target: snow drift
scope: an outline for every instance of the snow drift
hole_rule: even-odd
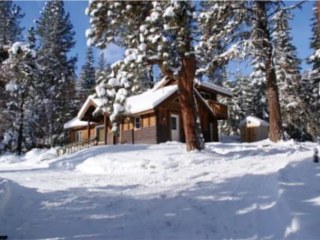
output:
[[[232,143],[210,143],[204,152],[185,153],[185,145],[174,142],[156,145],[134,145],[100,146],[52,159],[37,149],[20,159],[3,161],[0,157],[0,234],[6,234],[11,239],[317,239],[320,234],[320,230],[317,226],[320,209],[319,165],[312,162],[313,149],[318,146],[312,143],[283,142],[275,144],[266,141],[248,144]],[[25,159],[35,159],[29,162],[27,167]]]

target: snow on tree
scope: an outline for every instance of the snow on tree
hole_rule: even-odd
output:
[[[41,80],[42,84],[43,114],[41,123],[44,125],[43,133],[43,138],[46,144],[55,145],[64,141],[67,137],[63,130],[63,123],[70,119],[76,111],[75,101],[75,66],[76,58],[72,57],[68,57],[68,53],[75,44],[74,37],[75,33],[71,24],[69,14],[65,13],[63,0],[53,0],[46,3],[39,19],[36,23],[36,31],[39,42],[39,62],[42,71]]]
[[[248,42],[248,49],[253,59],[253,65],[254,71],[252,77],[262,82],[265,76],[266,92],[266,98],[268,106],[269,126],[269,136],[270,140],[275,142],[281,140],[283,136],[282,122],[277,83],[277,78],[273,61],[274,57],[274,51],[272,43],[272,39],[270,30],[272,13],[276,13],[281,7],[282,1],[254,1],[249,4],[250,13],[249,16],[251,20],[252,24],[251,36]]]
[[[11,0],[6,1],[1,1],[0,4],[0,68],[2,63],[9,58],[9,50],[12,44],[17,41],[21,39],[21,33],[23,29],[19,26],[21,18],[23,17],[21,10],[17,5],[13,4]],[[9,80],[1,76],[4,72],[0,74],[0,133],[0,137],[2,136],[6,128],[8,121],[4,118],[3,113],[4,115],[4,110],[7,100],[7,94],[5,90],[5,86]]]
[[[304,91],[309,93],[305,95],[305,100],[309,107],[309,110],[312,117],[309,121],[309,126],[308,124],[309,131],[312,136],[313,140],[315,141],[320,139],[320,129],[319,125],[320,113],[320,69],[320,2],[315,0],[314,7],[314,16],[312,19],[312,35],[310,47],[313,49],[313,54],[309,58],[308,63],[312,65],[312,69],[308,75],[305,79],[304,84]]]
[[[310,115],[307,109],[307,106],[302,99],[302,80],[300,72],[300,61],[297,56],[295,47],[292,43],[292,38],[290,35],[289,21],[292,17],[289,12],[285,10],[280,10],[273,17],[273,28],[272,39],[274,51],[274,60],[279,90],[279,97],[283,121],[286,133],[290,137],[299,140],[303,140],[307,133],[305,125],[309,121]]]
[[[251,60],[252,71],[250,75],[252,98],[251,97],[252,102],[251,104],[252,106],[250,112],[249,110],[249,115],[251,115],[259,117],[259,118],[267,120],[269,116],[268,111],[268,106],[266,96],[266,82],[265,69],[264,65],[261,61],[261,57],[260,54],[256,56],[254,51],[252,54],[252,62]],[[259,52],[261,51],[256,51]]]
[[[6,0],[8,1],[0,1],[0,48],[1,48],[6,45],[12,45],[14,42],[22,40],[22,32],[23,28],[20,27],[20,21],[23,17],[25,15],[21,13],[21,8],[15,4],[13,4],[11,0]]]
[[[232,135],[239,135],[240,133],[239,123],[246,117],[251,115],[252,116],[256,116],[256,106],[254,102],[255,100],[256,94],[253,88],[251,80],[249,76],[245,76],[239,72],[235,74],[235,79],[231,81],[227,80],[223,82],[223,86],[231,90],[232,94],[232,98],[226,98],[224,97],[220,99],[220,103],[221,102],[228,105],[229,117],[227,120],[221,121],[219,128],[223,134]]]
[[[198,24],[197,6],[191,2],[183,1],[156,1],[152,2],[148,1],[135,2],[91,1],[86,11],[90,18],[91,28],[87,30],[86,34],[88,39],[88,43],[100,48],[105,48],[109,43],[114,42],[129,50],[132,53],[126,55],[124,61],[126,64],[129,59],[132,64],[141,67],[149,65],[158,65],[163,75],[176,81],[179,91],[179,100],[186,140],[187,150],[201,149],[203,145],[199,126],[194,94],[193,83],[196,73],[197,67],[197,62],[201,62],[201,55],[205,52],[203,47],[212,36],[216,38],[211,43],[216,43],[223,39],[231,33],[238,24],[238,21],[231,21],[238,16],[236,14],[236,8],[230,8],[230,11],[224,12],[229,3],[217,2],[218,6],[223,5],[223,8],[218,7],[216,13],[220,14],[224,18],[216,23],[218,28],[222,26],[231,26],[226,29],[226,34],[222,29],[220,35],[208,35],[203,39],[199,39],[200,32],[205,36],[204,30],[208,28],[203,27],[201,31],[196,31]],[[210,64],[203,67],[204,71],[199,71],[199,74],[205,74],[214,68],[220,65],[215,59],[211,59]],[[235,54],[234,51],[230,51],[224,55],[224,60]],[[217,18],[215,14],[210,15],[210,10],[204,16]],[[199,49],[194,45],[200,40]],[[239,3],[235,1],[231,5],[238,5]]]
[[[142,67],[136,67],[136,65],[131,63],[135,60],[132,57],[133,52],[130,50],[126,50],[125,55],[125,59],[112,64],[110,69],[106,68],[106,70],[99,73],[97,80],[96,92],[95,96],[102,99],[102,105],[97,108],[95,114],[101,113],[103,109],[103,111],[111,113],[109,117],[110,121],[112,125],[112,130],[113,134],[117,134],[119,125],[120,116],[126,112],[126,98],[131,95],[141,93],[144,89],[141,84],[141,77],[143,77],[144,71],[141,71]]]
[[[34,96],[36,91],[33,84],[33,80],[38,77],[38,72],[36,60],[36,52],[30,48],[28,44],[20,42],[15,42],[9,50],[9,59],[5,61],[1,69],[5,78],[7,78],[8,82],[5,87],[7,93],[8,99],[4,113],[5,118],[9,120],[11,124],[7,126],[5,136],[2,142],[6,149],[17,152],[19,155],[24,150],[34,147],[36,140],[34,133],[34,129],[37,121],[34,110],[35,102]]]
[[[226,79],[226,65],[231,57],[232,56],[223,56],[231,45],[234,43],[234,38],[238,35],[241,26],[244,22],[242,18],[243,1],[204,1],[200,4],[201,6],[200,13],[197,19],[201,31],[200,42],[197,48],[198,56],[198,63],[201,67],[197,70],[199,78],[205,73],[209,81],[221,86]],[[227,55],[238,53],[235,47],[236,52],[230,51]]]

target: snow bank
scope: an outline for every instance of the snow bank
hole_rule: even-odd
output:
[[[48,160],[51,160],[57,157],[56,148],[52,148],[50,149],[33,149],[25,154],[25,155],[18,156],[13,154],[5,154],[0,156],[0,171],[3,170],[22,170],[38,168],[45,168],[49,166],[49,164]]]
[[[10,189],[8,184],[8,180],[5,180],[0,178],[0,216],[2,216],[10,199]]]
[[[155,145],[131,145],[97,146],[47,161],[38,160],[48,155],[40,150],[35,149],[19,160],[10,160],[16,169],[1,171],[8,163],[0,162],[1,177],[16,182],[8,185],[0,183],[0,199],[8,199],[5,211],[0,212],[0,233],[4,233],[13,239],[160,239],[317,239],[320,234],[318,224],[320,199],[319,188],[320,165],[312,162],[313,149],[318,146],[313,143],[297,143],[293,141],[274,143],[267,140],[255,143],[230,142],[231,138],[227,138],[228,143],[207,143],[205,151],[186,153],[184,143],[171,142]],[[34,168],[25,169],[25,161],[33,161]],[[39,169],[45,162],[49,162],[46,168]]]

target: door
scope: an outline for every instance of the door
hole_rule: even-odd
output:
[[[171,114],[170,117],[170,121],[171,137],[171,141],[180,141],[180,136],[179,115],[173,114]]]
[[[96,130],[97,141],[100,142],[104,142],[105,140],[105,129],[102,125],[101,127],[97,127]]]

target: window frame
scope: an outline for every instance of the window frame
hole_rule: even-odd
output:
[[[77,143],[81,143],[83,141],[82,136],[82,130],[78,130],[80,131],[76,131],[76,141]]]
[[[139,116],[135,117],[134,118],[134,129],[141,129],[142,125],[141,122],[141,117]],[[137,126],[138,124],[138,128]]]

